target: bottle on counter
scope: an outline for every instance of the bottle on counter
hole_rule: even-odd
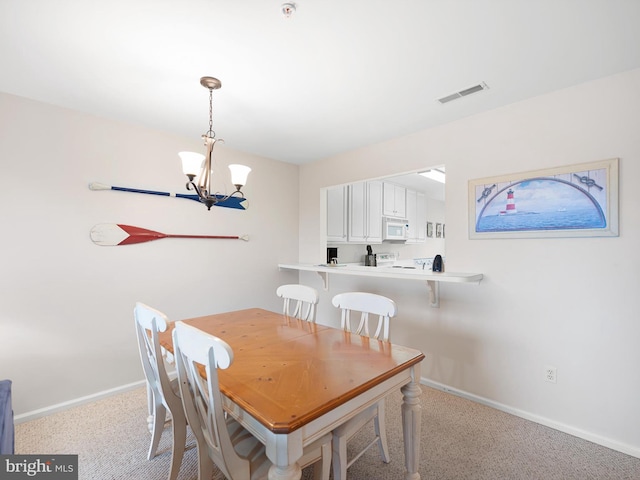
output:
[[[434,258],[432,264],[432,271],[435,272],[444,272],[444,262],[441,255],[437,254]]]
[[[366,245],[367,253],[365,256],[364,266],[377,266],[377,258],[376,254],[373,254],[371,245]]]

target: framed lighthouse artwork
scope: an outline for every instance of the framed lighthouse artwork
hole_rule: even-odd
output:
[[[470,239],[493,238],[587,237],[600,236],[618,236],[618,158],[528,172],[486,178],[469,181],[469,235]]]

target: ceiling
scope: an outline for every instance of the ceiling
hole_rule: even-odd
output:
[[[221,79],[222,89],[214,92],[214,129],[228,147],[287,162],[301,164],[441,124],[558,89],[640,67],[640,0],[299,0],[292,18],[284,18],[279,0],[0,0],[0,91],[196,138],[208,129],[208,92],[198,81],[205,74]],[[490,88],[442,105],[437,99],[486,81]],[[34,119],[34,129],[47,128]]]

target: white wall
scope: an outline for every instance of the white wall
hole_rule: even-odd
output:
[[[338,325],[338,316],[329,299],[341,291],[360,288],[389,295],[399,303],[399,315],[392,328],[393,341],[421,349],[426,355],[422,371],[424,378],[458,390],[469,396],[640,457],[640,415],[637,405],[639,397],[640,333],[640,204],[636,184],[640,176],[640,69],[549,94],[419,133],[333,157],[301,168],[300,213],[300,262],[318,262],[324,259],[319,188],[360,180],[364,171],[370,178],[409,171],[431,164],[446,164],[446,270],[484,273],[481,285],[443,284],[439,309],[428,308],[427,288],[419,282],[370,280],[333,275],[329,292],[322,292],[318,321]],[[477,178],[606,159],[620,157],[620,237],[587,238],[468,240],[467,181]],[[544,365],[557,366],[557,385],[543,381]],[[300,281],[321,288],[319,276],[301,272]]]
[[[197,131],[192,138],[182,138],[6,95],[0,94],[0,196],[3,228],[0,297],[0,378],[12,378],[16,415],[143,379],[135,344],[131,310],[136,300],[153,304],[174,319],[251,306],[276,309],[280,306],[273,292],[278,284],[295,280],[296,275],[276,270],[276,263],[324,261],[325,253],[320,227],[321,187],[361,180],[364,170],[370,178],[411,171],[430,164],[447,164],[446,244],[447,270],[481,272],[486,276],[480,285],[442,285],[440,310],[429,308],[426,286],[417,282],[332,277],[330,292],[321,292],[320,323],[338,323],[330,297],[349,288],[376,291],[394,297],[401,311],[393,326],[392,341],[422,349],[426,355],[423,377],[640,457],[639,417],[640,379],[636,372],[639,363],[640,205],[634,184],[640,176],[640,71],[633,71],[529,100],[467,119],[307,165],[301,168],[221,148],[225,163],[240,162],[253,167],[246,190],[252,206],[246,213],[216,207],[210,212],[193,201],[116,192],[90,192],[86,185],[92,181],[168,191],[181,191],[184,181],[175,151],[201,148]],[[620,236],[615,238],[488,240],[467,239],[467,183],[470,179],[610,158],[620,157]],[[95,223],[127,223],[170,233],[221,234],[249,233],[251,242],[171,239],[124,247],[96,247],[87,234]],[[558,384],[544,382],[542,372],[547,363],[558,367]],[[319,276],[304,272],[299,280],[322,289]]]
[[[246,211],[215,207],[210,212],[202,205],[189,200],[111,191],[90,192],[87,185],[93,181],[122,186],[187,193],[177,151],[203,149],[199,131],[190,139],[116,122],[0,93],[0,199],[2,221],[0,287],[0,378],[13,379],[13,406],[17,415],[143,380],[134,334],[132,310],[136,301],[147,302],[176,319],[248,307],[281,308],[274,291],[279,284],[296,280],[294,274],[278,271],[276,264],[297,256],[298,166],[239,153],[223,146],[215,153],[221,163],[245,163],[253,169],[245,189],[251,207]],[[250,234],[250,242],[235,240],[166,239],[131,246],[101,247],[90,242],[89,231],[97,223],[124,223],[167,233],[226,235]]]

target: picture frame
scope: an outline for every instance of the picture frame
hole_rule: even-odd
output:
[[[433,237],[433,222],[427,222],[427,227],[426,234],[429,238]]]
[[[442,238],[443,236],[443,224],[439,223],[436,223],[436,238]]]
[[[469,239],[576,237],[618,236],[618,184],[619,158],[604,160],[513,174],[469,180],[468,197]]]

